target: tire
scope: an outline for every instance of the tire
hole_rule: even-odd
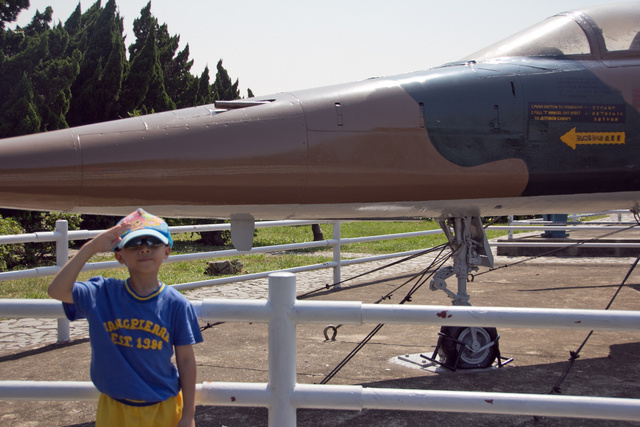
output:
[[[463,369],[486,368],[491,366],[497,357],[498,351],[496,340],[498,336],[496,328],[449,327],[445,326],[441,328],[441,333],[456,340],[464,342],[469,347],[473,346],[473,334],[476,333],[476,347],[481,350],[478,352],[465,347],[453,340],[440,336],[438,354],[441,363],[447,367]],[[495,342],[495,344],[487,348],[481,349],[491,342]],[[460,357],[456,367],[456,361],[460,353]]]

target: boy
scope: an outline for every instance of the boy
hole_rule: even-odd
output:
[[[101,393],[96,416],[96,426],[194,426],[195,403],[196,364],[192,344],[203,342],[194,308],[183,295],[158,280],[159,267],[168,258],[173,243],[166,223],[160,218],[139,209],[123,219],[115,226],[86,243],[72,259],[67,262],[49,285],[48,292],[51,297],[62,301],[67,316],[71,321],[86,317],[89,322],[90,341],[92,346],[91,375],[92,381]],[[85,282],[76,282],[77,277],[85,263],[95,254],[112,250],[119,262],[126,265],[130,277],[125,281],[111,278],[95,277]],[[171,362],[174,347],[177,369]]]

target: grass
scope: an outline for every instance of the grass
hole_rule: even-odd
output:
[[[243,265],[243,271],[254,273],[291,268],[305,265],[316,264],[331,261],[330,247],[323,247],[273,254],[251,254],[237,257]],[[411,221],[381,222],[365,221],[341,223],[341,238],[348,238],[439,229],[439,225],[433,221]],[[432,247],[447,241],[443,234],[426,236],[344,245],[341,250],[345,253],[364,253],[377,254],[401,252]],[[254,246],[259,247],[313,241],[311,226],[296,226],[294,227],[278,227],[258,229],[254,241]],[[160,280],[170,284],[208,280],[213,277],[204,273],[207,267],[206,260],[166,263],[160,271]],[[52,277],[13,280],[0,283],[0,298],[49,298],[45,291]],[[175,235],[174,254],[210,251],[222,249],[203,245],[197,242],[197,236],[190,234]],[[78,280],[84,280],[97,275],[114,277],[123,279],[127,277],[126,269],[119,268],[81,273]],[[325,239],[332,239],[332,224],[322,224],[321,228]],[[114,260],[113,255],[96,255],[90,262],[110,261]],[[487,233],[489,239],[506,234],[503,232],[491,231]],[[233,259],[233,257],[215,259]]]

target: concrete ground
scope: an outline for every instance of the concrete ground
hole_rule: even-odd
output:
[[[434,372],[396,363],[399,355],[433,352],[439,327],[385,325],[375,336],[328,384],[360,384],[367,387],[440,390],[462,390],[548,394],[565,368],[571,351],[576,351],[589,331],[500,328],[500,348],[503,355],[515,359],[503,368],[480,371]],[[478,306],[503,306],[604,309],[627,273],[634,258],[574,258],[539,259],[480,275],[468,286],[472,304]],[[573,395],[640,398],[640,332],[594,332],[561,387],[562,394]],[[267,382],[267,324],[227,323],[204,330],[205,343],[195,346],[198,368],[198,382],[209,381]],[[433,412],[385,411],[369,410],[359,411],[301,410],[297,412],[298,426],[421,426],[425,425],[466,426],[504,425],[517,426],[625,426],[639,423],[560,418]],[[68,345],[57,345],[44,339],[25,346],[0,350],[0,379],[5,380],[89,380],[90,343],[79,333]],[[298,383],[319,383],[376,325],[341,326],[335,341],[325,341],[322,325],[298,325]],[[93,426],[95,404],[83,402],[34,402],[0,401],[0,426]],[[321,292],[315,300],[353,300],[371,303],[404,283],[430,261],[425,258],[346,283],[342,291]],[[204,426],[267,426],[267,409],[255,408],[198,406],[196,424]],[[640,310],[640,271],[634,271],[612,305],[611,310]],[[441,291],[430,291],[426,282],[415,294],[410,304],[449,304],[448,297]],[[298,274],[299,287],[318,288],[331,281],[330,270],[322,276]],[[395,292],[384,304],[397,304],[415,282],[411,282]],[[265,283],[253,283],[244,288],[247,296],[263,294]],[[225,292],[214,289],[190,294],[191,299],[207,298]],[[497,257],[496,266],[511,264],[520,258]],[[354,272],[344,268],[343,278],[351,277]]]

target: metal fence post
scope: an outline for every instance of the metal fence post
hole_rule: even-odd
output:
[[[508,218],[508,226],[512,226],[513,225],[514,217],[513,215],[509,215]],[[514,233],[513,230],[509,230],[508,233],[508,240],[513,240]]]
[[[55,225],[56,239],[56,264],[59,268],[65,265],[69,258],[68,224],[67,220],[58,220]],[[66,318],[58,318],[57,323],[58,337],[57,342],[60,343],[70,341],[70,321]]]
[[[341,225],[340,221],[336,221],[332,223],[333,227],[333,233],[332,237],[335,242],[333,246],[333,262],[336,264],[333,268],[333,283],[336,284],[336,288],[340,288],[341,276]]]
[[[269,279],[269,304],[271,311],[268,329],[268,364],[269,368],[268,381],[271,402],[268,419],[270,427],[296,427],[296,409],[292,403],[293,392],[296,384],[296,326],[291,316],[296,298],[296,279],[294,274],[286,272],[270,274]]]

